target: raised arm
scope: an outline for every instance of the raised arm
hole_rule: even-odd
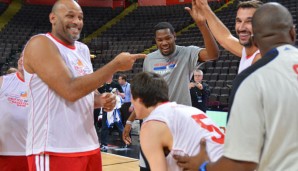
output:
[[[191,9],[188,7],[184,8],[188,11],[195,22],[197,26],[201,32],[203,37],[204,43],[206,49],[203,49],[199,54],[199,61],[204,61],[215,60],[218,58],[219,54],[219,49],[215,40],[208,27],[206,23],[206,19],[204,17],[199,11],[199,9],[195,1],[192,1],[192,9]]]
[[[25,49],[24,62],[24,67],[26,71],[32,74],[36,74],[52,89],[58,94],[64,98],[70,101],[75,101],[84,96],[90,93],[105,82],[109,78],[117,71],[122,71],[131,69],[136,59],[146,57],[142,54],[137,54],[135,55],[127,53],[122,53],[117,56],[110,62],[104,66],[93,73],[83,76],[74,78],[67,67],[60,54],[58,49],[51,40],[45,36],[40,35],[33,38],[29,41]]]
[[[235,55],[239,57],[241,57],[242,53],[242,48],[244,47],[240,44],[238,39],[232,35],[230,31],[215,14],[209,6],[207,0],[194,0],[196,1],[196,5],[199,10],[198,12],[202,13],[206,19],[209,27],[213,35],[220,45]]]

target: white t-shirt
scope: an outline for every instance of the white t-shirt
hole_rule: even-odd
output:
[[[26,148],[27,123],[27,118],[29,109],[28,104],[28,100],[27,87],[24,81],[18,75],[18,73],[12,73],[14,74],[4,75],[2,85],[0,91],[0,155],[15,156],[25,156]]]
[[[94,93],[91,93],[74,102],[67,101],[67,100],[60,96],[46,84],[35,74],[30,74],[25,71],[25,80],[30,88],[29,94],[30,110],[28,127],[27,148],[27,155],[38,154],[43,152],[66,153],[88,152],[99,148],[98,138],[93,123],[94,97]],[[88,47],[84,44],[76,41],[74,47],[74,48],[65,45],[48,33],[45,36],[55,43],[60,52],[62,58],[74,77],[82,76],[92,73],[93,71],[92,65],[90,59],[90,55]],[[26,56],[24,56],[24,61],[26,60]]]
[[[207,151],[211,161],[216,161],[221,155],[222,157],[224,139],[224,135],[221,131],[212,120],[207,117],[203,112],[196,108],[188,106],[176,104],[175,102],[170,102],[161,105],[154,109],[148,117],[144,119],[144,123],[153,120],[157,120],[163,122],[167,125],[171,132],[173,137],[173,146],[171,151],[166,158],[167,161],[168,171],[181,171],[182,169],[177,165],[177,161],[173,157],[173,153],[177,150],[189,155],[190,156],[196,155],[200,148],[200,141],[202,138],[206,138]]]
[[[226,136],[224,147],[224,156],[236,160],[254,162],[259,164],[258,171],[265,171],[269,170],[280,171],[294,171],[298,169],[298,138],[297,134],[298,126],[297,104],[298,94],[298,49],[291,45],[283,45],[270,51],[255,64],[238,75],[234,81],[233,88],[231,95],[231,99],[230,118],[227,125]]]

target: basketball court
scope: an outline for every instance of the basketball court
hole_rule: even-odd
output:
[[[103,171],[117,171],[121,170],[134,171],[138,171],[139,169],[138,162],[139,160],[134,158],[126,157],[109,153],[102,152],[102,157]]]

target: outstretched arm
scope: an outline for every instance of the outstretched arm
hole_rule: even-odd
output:
[[[229,171],[233,170],[242,171],[252,171],[256,169],[257,168],[257,164],[252,162],[241,161],[230,159],[226,157],[223,156],[220,158],[215,162],[211,162],[207,164],[206,169],[208,171]],[[199,168],[204,162],[209,160],[206,148],[206,142],[205,140],[201,140],[200,147],[200,151],[197,155],[193,156],[182,156],[174,155],[174,157],[177,161],[177,164],[185,170],[193,171],[197,171]]]
[[[241,57],[242,53],[242,48],[244,47],[240,44],[238,39],[232,35],[230,31],[221,21],[214,13],[210,7],[209,8],[208,1],[206,0],[195,0],[197,8],[199,8],[199,12],[203,14],[207,21],[209,27],[213,35],[220,45],[235,55],[239,57]]]
[[[145,57],[146,56],[141,54],[135,55],[127,53],[122,53],[117,56],[110,62],[104,66],[93,73],[83,76],[77,77],[73,77],[65,63],[62,58],[58,49],[51,40],[45,36],[40,35],[32,38],[28,43],[24,51],[24,67],[28,72],[32,74],[36,74],[52,89],[58,94],[69,101],[75,101],[88,94],[95,90],[107,80],[112,77],[113,74],[118,71],[122,71],[131,69],[136,59]]]
[[[219,49],[216,42],[207,25],[205,17],[200,13],[198,6],[197,6],[195,1],[193,0],[192,3],[192,8],[186,7],[185,9],[188,11],[195,22],[197,26],[201,32],[203,37],[204,43],[206,49],[203,49],[199,54],[199,61],[205,61],[214,60],[218,58],[219,54]]]

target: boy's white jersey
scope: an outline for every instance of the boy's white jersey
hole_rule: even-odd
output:
[[[156,108],[152,112],[148,117],[144,119],[144,123],[150,121],[155,120],[163,122],[167,125],[171,132],[173,137],[173,146],[171,151],[166,158],[169,171],[182,171],[182,169],[177,165],[177,161],[173,157],[174,151],[179,151],[190,156],[194,156],[199,152],[200,146],[200,140],[205,137],[206,141],[207,151],[211,161],[215,161],[222,155],[223,151],[224,135],[221,131],[211,119],[199,109],[192,107],[178,104],[174,102],[170,102],[161,105]]]
[[[35,74],[31,74],[25,71],[25,80],[30,89],[29,94],[30,112],[28,126],[27,149],[27,155],[38,154],[45,152],[64,153],[70,153],[87,152],[99,148],[98,138],[95,130],[93,121],[94,99],[94,93],[91,93],[74,102],[67,101],[67,100],[60,96],[46,84]],[[74,77],[77,77],[89,74],[93,72],[92,65],[90,59],[90,55],[88,47],[84,44],[76,41],[74,47],[67,46],[48,33],[44,36],[48,37],[57,47],[63,60]],[[24,56],[24,60],[26,60],[26,56]]]

